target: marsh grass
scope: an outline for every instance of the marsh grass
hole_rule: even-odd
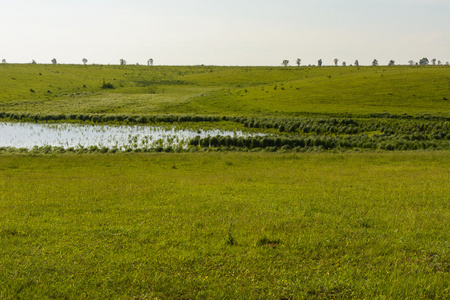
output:
[[[129,116],[125,118],[118,116],[61,115],[51,117],[52,120],[83,120],[80,124],[47,123],[43,124],[26,123],[25,120],[36,120],[36,116],[0,113],[0,118],[8,118],[14,122],[0,123],[4,134],[0,139],[0,151],[10,151],[9,147],[19,148],[19,152],[33,147],[33,152],[45,151],[50,153],[56,147],[55,151],[80,151],[88,147],[90,152],[97,151],[104,153],[117,150],[122,151],[158,152],[189,151],[194,147],[214,151],[267,151],[272,152],[281,151],[285,152],[362,150],[366,151],[431,150],[450,150],[450,121],[446,118],[425,115],[414,117],[407,115],[374,115],[370,118],[258,118],[198,116]],[[126,124],[99,125],[103,120],[121,122],[126,120]],[[83,122],[83,121],[100,122],[95,124]],[[156,126],[150,124],[162,124]]]
[[[47,149],[57,151],[75,151],[87,149],[91,152],[97,151],[103,153],[109,152],[110,149],[116,149],[120,151],[133,150],[137,150],[146,152],[161,148],[168,152],[179,151],[186,150],[190,140],[195,137],[209,137],[217,135],[236,136],[252,136],[252,134],[239,131],[209,130],[196,130],[174,126],[125,126],[73,124],[72,123],[66,124],[57,123],[53,124],[41,124],[18,122],[13,123],[0,123],[0,128],[2,132],[2,136],[0,136],[0,151],[10,148],[16,148],[19,152],[31,150],[34,152]]]
[[[450,152],[419,152],[318,154],[276,154],[262,153],[106,154],[0,155],[0,299],[32,298],[88,298],[92,299],[169,298],[271,298],[345,298],[447,299],[450,295],[449,234]]]

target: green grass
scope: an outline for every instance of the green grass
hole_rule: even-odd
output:
[[[244,146],[215,148],[221,153],[152,153],[80,154],[48,147],[33,150],[0,148],[0,299],[86,298],[91,299],[192,299],[197,298],[340,299],[450,299],[450,184],[450,152],[438,150],[449,149],[450,85],[450,68],[443,66],[413,67],[220,67],[200,66],[180,67],[41,65],[21,65],[1,64],[0,69],[0,118],[14,121],[55,121],[163,124],[197,129],[217,127],[275,134],[268,139],[279,146],[265,149],[283,151],[290,142],[302,142],[301,154],[227,152],[257,150]],[[435,151],[400,152],[404,149],[431,149]],[[201,152],[210,142],[209,138],[201,147],[191,146]],[[328,148],[335,153],[306,153],[310,151],[323,151]],[[385,149],[397,152],[378,152]]]
[[[190,114],[240,116],[291,116],[343,114],[362,115],[373,113],[409,114],[414,115],[427,114],[450,117],[450,97],[450,68],[445,66],[412,67],[408,66],[382,67],[249,67],[172,66],[152,67],[141,66],[14,65],[6,64],[0,66],[0,112],[55,114],[85,113],[120,114]],[[102,89],[103,82],[112,84],[115,89]]]
[[[93,299],[126,299],[261,298],[278,299],[283,298],[448,299],[450,295],[450,205],[450,152],[416,152],[331,154],[291,154],[237,153],[74,155],[0,155],[0,299],[88,298]]]

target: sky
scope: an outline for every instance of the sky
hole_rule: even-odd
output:
[[[293,66],[299,57],[304,65],[315,65],[320,58],[325,65],[332,65],[335,58],[352,65],[356,59],[363,65],[369,65],[375,58],[384,66],[392,59],[398,64],[407,64],[409,60],[418,61],[423,57],[440,60],[444,63],[450,60],[450,0],[126,0],[0,0],[0,59],[5,59],[7,63],[28,63],[34,60],[38,63],[50,63],[54,57],[59,63],[80,64],[85,57],[89,64],[118,64],[122,58],[129,64],[145,64],[151,57],[156,65],[201,65],[248,66],[279,66],[286,58]]]

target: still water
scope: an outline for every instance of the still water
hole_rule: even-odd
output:
[[[11,123],[7,122],[0,122],[0,147],[26,148],[31,149],[35,146],[48,146],[68,148],[87,147],[94,146],[111,148],[115,147],[122,150],[129,148],[133,149],[140,148],[149,148],[161,146],[165,147],[169,146],[185,148],[189,140],[197,136],[204,137],[211,136],[241,136],[245,137],[253,135],[239,131],[211,130],[198,130],[178,129],[174,127],[143,126],[139,125],[122,125],[118,126],[110,125],[104,125],[60,124]]]

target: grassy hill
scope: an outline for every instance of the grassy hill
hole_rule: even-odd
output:
[[[98,114],[196,114],[256,117],[265,116],[290,117],[312,115],[349,114],[363,116],[373,113],[409,114],[414,115],[427,114],[450,117],[450,67],[444,66],[411,67],[407,66],[351,67],[239,67],[195,66],[148,66],[56,65],[5,64],[0,66],[0,112],[55,114],[83,113]]]

